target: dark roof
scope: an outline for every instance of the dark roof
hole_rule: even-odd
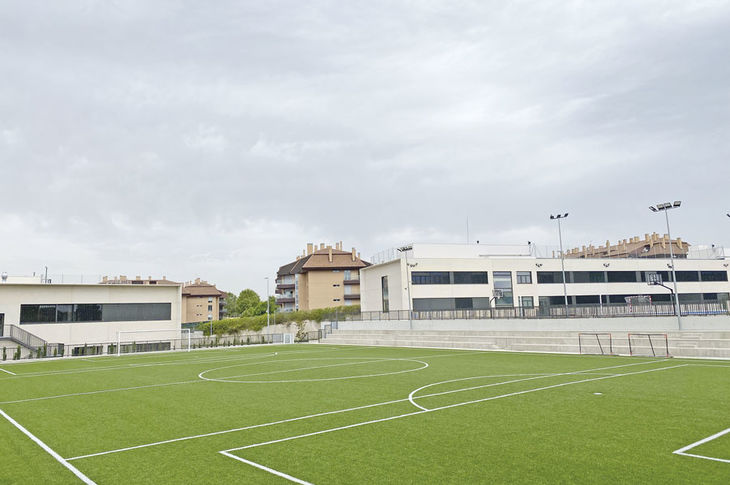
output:
[[[312,253],[297,260],[280,267],[276,276],[304,273],[310,270],[323,269],[360,269],[371,265],[371,263],[361,260],[357,255],[354,262],[352,259],[352,253],[336,249],[332,249],[332,262],[329,261],[329,248],[316,250]]]
[[[217,289],[214,285],[206,284],[191,284],[183,287],[182,292],[182,296],[225,296],[225,293]]]

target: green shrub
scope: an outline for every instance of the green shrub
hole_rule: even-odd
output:
[[[303,311],[276,313],[276,324],[298,323],[300,326],[306,321],[313,321],[320,322],[325,319],[337,316],[342,317],[351,314],[356,314],[360,312],[360,306],[343,306],[337,307]],[[248,317],[244,317],[230,318],[212,322],[213,329],[213,333],[216,335],[237,334],[244,330],[261,331],[266,325],[266,314]],[[202,331],[209,331],[211,322],[203,322],[198,325],[197,330]],[[249,344],[250,340],[246,342]]]
[[[16,349],[16,351],[14,355],[14,360],[20,360],[21,356],[21,348],[19,344]]]
[[[7,356],[6,347],[3,347],[2,358],[3,361],[7,360]]]

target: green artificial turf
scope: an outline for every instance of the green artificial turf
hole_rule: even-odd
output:
[[[313,484],[384,483],[728,483],[730,463],[677,455],[672,452],[730,427],[730,362],[717,361],[513,353],[454,350],[357,347],[304,344],[0,364],[17,376],[0,371],[0,408],[95,482],[100,484],[161,483],[291,483],[271,472],[276,471]],[[79,479],[4,418],[0,418],[0,483],[80,483]],[[730,433],[688,451],[694,454],[730,460]],[[269,468],[265,471],[235,457]],[[83,457],[132,447],[123,451]]]

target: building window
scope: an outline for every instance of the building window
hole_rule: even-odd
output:
[[[520,306],[524,308],[533,308],[534,306],[534,300],[532,296],[524,296],[520,297]]]
[[[213,301],[213,297],[209,297],[208,300],[209,303],[212,303]]]
[[[605,283],[605,275],[603,271],[577,271],[571,273],[572,279],[572,283]]]
[[[334,298],[333,301],[333,302],[337,302],[342,301],[338,298]]]
[[[532,282],[532,272],[528,271],[518,271],[516,275],[516,283],[519,284],[531,284]]]
[[[381,279],[382,304],[383,312],[389,312],[389,297],[388,280],[388,276],[383,276]]]
[[[459,271],[457,272],[453,272],[453,280],[454,284],[487,284],[488,282],[487,272],[463,272]]]
[[[554,284],[563,282],[562,274],[561,272],[545,271],[537,271],[537,280],[538,284]]]
[[[493,272],[493,284],[495,289],[502,290],[502,296],[495,299],[495,306],[500,307],[508,306],[512,307],[514,304],[512,286],[512,279],[511,272]]]
[[[622,282],[637,282],[637,273],[634,271],[607,271],[607,279],[609,283]]]
[[[450,273],[442,271],[433,271],[429,272],[419,271],[417,272],[411,272],[411,278],[412,284],[416,285],[437,284],[450,284]]]
[[[212,311],[213,309],[213,305],[208,305],[208,311]]]
[[[108,303],[106,304],[43,304],[21,305],[20,318],[20,324],[51,323],[106,322],[131,321],[158,321],[171,319],[171,303]]]
[[[340,284],[333,284],[333,287],[340,287]]]
[[[351,280],[351,270],[345,270],[344,273],[344,280]]]
[[[700,275],[702,281],[728,281],[728,275],[726,271],[701,271]]]
[[[695,282],[699,281],[699,273],[696,271],[676,271],[676,276],[677,282]],[[680,299],[681,301],[681,296]]]

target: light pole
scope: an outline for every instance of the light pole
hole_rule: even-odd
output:
[[[668,213],[669,210],[679,208],[681,205],[681,201],[674,201],[674,204],[668,202],[657,204],[649,207],[652,212],[664,212],[667,226],[667,233],[669,240],[670,258],[674,291],[673,297],[674,299],[675,311],[678,323],[678,329],[682,331],[681,314],[679,303],[679,296],[677,288],[677,283],[673,252],[672,243]]]
[[[412,245],[408,245],[396,249],[405,255],[406,274],[407,282],[407,288],[408,305],[409,325],[409,329],[412,330],[412,312],[411,287],[410,269],[416,266],[419,263],[408,264],[408,251],[412,249]]]
[[[557,220],[558,224],[559,234],[559,241],[560,249],[561,265],[563,285],[564,295],[564,301],[566,317],[568,316],[568,302],[567,293],[566,276],[564,264],[564,254],[562,242],[561,219],[567,218],[569,214],[565,212],[564,214],[550,215],[550,220]]]
[[[266,310],[267,318],[267,332],[269,331],[270,315],[270,306],[269,287],[269,276],[265,277],[267,288],[267,306]]]

